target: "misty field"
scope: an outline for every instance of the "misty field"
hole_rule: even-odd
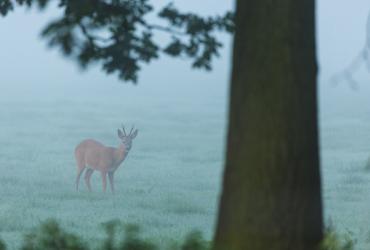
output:
[[[0,138],[1,142],[0,159],[1,174],[0,179],[0,234],[12,250],[19,245],[22,235],[31,231],[42,222],[49,218],[56,218],[63,227],[82,236],[85,241],[93,242],[103,236],[102,223],[112,219],[119,219],[125,223],[134,223],[142,226],[144,236],[161,243],[182,238],[193,229],[200,229],[206,238],[210,240],[214,226],[221,180],[226,120],[226,91],[215,91],[205,88],[196,91],[185,88],[171,88],[167,91],[140,87],[116,86],[94,86],[94,91],[85,94],[73,88],[58,88],[42,93],[22,93],[16,98],[8,93],[2,96],[0,108]],[[370,155],[370,114],[362,111],[355,113],[344,110],[330,115],[322,114],[320,127],[325,214],[327,222],[331,221],[339,231],[344,233],[353,232],[353,238],[358,239],[357,249],[368,249],[370,245],[370,194],[370,172],[365,169],[367,159]],[[73,153],[75,146],[84,138],[94,138],[108,145],[118,145],[116,131],[122,122],[128,127],[135,125],[139,130],[139,134],[128,157],[116,173],[116,195],[102,193],[101,175],[96,171],[92,178],[93,193],[88,193],[82,177],[79,193],[75,191],[76,168]]]
[[[225,117],[225,106],[221,98],[204,100],[200,95],[192,95],[191,98],[160,94],[150,90],[145,94],[134,94],[141,88],[116,86],[116,90],[105,93],[103,85],[93,99],[90,94],[85,96],[78,93],[52,93],[53,97],[28,98],[2,100],[0,107],[1,124],[0,129],[0,138],[1,142],[0,159],[1,172],[0,177],[0,228],[1,236],[11,248],[16,246],[24,233],[29,232],[47,218],[55,218],[66,228],[83,236],[86,242],[103,236],[102,223],[112,219],[119,219],[125,223],[134,223],[143,227],[143,234],[160,242],[184,236],[193,229],[200,229],[208,239],[211,236],[216,210],[221,172]],[[129,128],[133,125],[139,129],[139,135],[134,141],[130,155],[115,173],[116,192],[113,196],[108,188],[106,195],[102,191],[102,184],[99,171],[94,173],[92,179],[93,193],[88,193],[82,177],[79,193],[75,191],[76,166],[74,159],[74,147],[84,138],[94,138],[108,145],[118,146],[117,130],[122,122]],[[105,94],[106,98],[98,99]]]

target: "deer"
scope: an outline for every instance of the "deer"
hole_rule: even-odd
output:
[[[84,179],[89,192],[92,192],[90,181],[90,179],[94,171],[100,171],[102,179],[103,191],[105,194],[107,185],[106,180],[108,175],[112,193],[115,193],[114,182],[114,173],[126,158],[132,147],[132,142],[136,137],[139,131],[133,127],[132,127],[129,134],[127,134],[123,125],[122,126],[122,130],[117,129],[117,133],[120,143],[118,147],[109,147],[93,139],[86,139],[80,142],[75,149],[75,158],[77,167],[76,188],[78,192],[79,188],[80,177],[86,168]]]

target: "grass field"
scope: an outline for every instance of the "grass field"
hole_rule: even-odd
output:
[[[106,93],[103,86],[95,95],[82,95],[73,91],[35,98],[2,99],[0,106],[0,169],[0,234],[11,250],[19,245],[23,235],[48,218],[56,218],[64,228],[80,234],[87,241],[93,242],[103,236],[102,223],[112,219],[119,219],[126,223],[139,224],[144,230],[144,235],[161,243],[184,237],[191,230],[200,229],[207,239],[211,239],[215,221],[222,169],[226,116],[226,96],[211,92],[183,93],[177,96],[171,93],[148,92],[144,94],[133,92],[121,92],[114,87]],[[368,223],[370,219],[370,173],[364,169],[370,150],[370,119],[366,112],[353,114],[346,112],[330,116],[322,115],[320,125],[325,217],[327,222],[331,221],[341,232],[352,231],[354,238],[358,239],[358,249],[368,249],[370,234]],[[134,124],[139,130],[139,134],[127,159],[116,173],[116,194],[102,193],[100,174],[94,173],[92,180],[94,193],[88,193],[84,184],[78,194],[74,189],[76,169],[73,156],[74,147],[80,140],[90,137],[97,139],[108,145],[117,145],[116,130],[123,121],[128,126]],[[97,98],[100,94],[110,97],[105,99]]]
[[[223,154],[223,143],[225,120],[225,105],[218,100],[205,99],[193,95],[191,99],[183,99],[179,97],[139,95],[109,92],[109,98],[102,101],[78,94],[26,100],[3,100],[0,106],[1,123],[0,128],[0,164],[1,168],[0,183],[0,233],[11,249],[17,246],[23,234],[30,231],[41,222],[48,218],[55,218],[61,222],[62,226],[80,234],[88,241],[97,239],[102,233],[101,223],[113,219],[119,219],[126,223],[134,223],[142,226],[145,235],[160,241],[175,237],[182,237],[193,229],[200,229],[210,239],[216,211]],[[102,193],[100,174],[95,172],[92,179],[93,193],[88,193],[82,179],[81,192],[75,192],[74,185],[76,170],[74,159],[74,148],[80,140],[87,138],[95,138],[108,145],[118,145],[116,131],[122,122],[129,128],[133,123],[139,130],[139,134],[127,159],[116,173],[116,194]]]

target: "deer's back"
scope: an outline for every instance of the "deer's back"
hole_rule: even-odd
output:
[[[106,170],[110,168],[114,161],[114,148],[104,146],[103,144],[95,140],[91,139],[86,139],[77,146],[75,150],[75,155],[76,159],[83,161],[85,165],[91,168],[98,170]]]

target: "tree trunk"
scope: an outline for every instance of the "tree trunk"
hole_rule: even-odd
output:
[[[226,162],[217,228],[214,243],[214,250],[297,250],[316,249],[322,238],[322,208],[318,145],[316,82],[317,73],[315,35],[315,0],[237,0],[236,29],[233,56],[233,64],[230,99],[229,125]]]

